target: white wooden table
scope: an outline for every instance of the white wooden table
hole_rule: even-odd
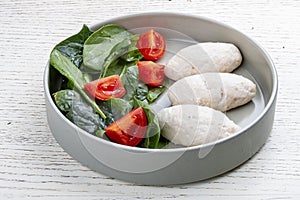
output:
[[[90,1],[52,0],[43,1],[27,0],[0,0],[0,131],[0,199],[127,199],[131,198],[150,199],[171,199],[175,198],[184,199],[194,199],[198,197],[207,197],[204,199],[228,199],[246,197],[250,199],[300,199],[300,77],[300,2],[295,0],[283,0],[239,1],[161,0],[130,1],[114,0]],[[77,32],[84,23],[89,25],[113,17],[128,14],[138,13],[144,11],[173,11],[209,17],[224,22],[238,29],[254,39],[265,48],[272,58],[277,68],[279,77],[279,91],[274,126],[270,137],[264,147],[251,160],[234,170],[216,178],[196,183],[176,186],[156,187],[142,186],[116,180],[94,172],[83,166],[69,156],[57,143],[53,137],[47,125],[45,105],[43,91],[43,71],[51,50],[59,41]]]

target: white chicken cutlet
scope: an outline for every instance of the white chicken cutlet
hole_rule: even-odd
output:
[[[187,104],[194,104],[196,105],[207,106],[214,109],[222,111],[226,111],[231,109],[248,103],[251,99],[255,97],[256,93],[256,85],[250,80],[242,76],[231,73],[203,73],[205,74],[200,74],[186,77],[175,82],[168,90],[168,96],[172,104],[172,105]]]
[[[165,73],[167,77],[173,80],[178,80],[185,77],[193,75],[198,74],[209,72],[231,72],[235,69],[241,64],[242,60],[242,56],[238,48],[234,45],[230,43],[212,42],[207,42],[205,43],[200,43],[193,45],[187,47],[182,49],[176,54],[171,58],[165,67]]]
[[[228,136],[240,130],[240,127],[232,121],[223,113],[219,111],[212,109],[208,107],[193,105],[177,105],[161,110],[158,114],[159,123],[162,130],[162,135],[169,140],[175,144],[186,146],[192,146],[199,145],[215,141]]]

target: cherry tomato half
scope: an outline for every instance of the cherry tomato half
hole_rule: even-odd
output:
[[[166,47],[166,42],[164,37],[157,32],[156,32],[152,29],[140,35],[139,39],[136,46],[147,61],[148,60],[155,61],[161,58],[163,55],[165,51]]]
[[[148,85],[153,87],[160,86],[163,82],[165,77],[164,70],[164,66],[151,61],[138,61],[137,63],[139,74],[139,79]]]
[[[121,80],[119,76],[117,75],[114,75],[95,80],[84,85],[85,89],[89,92],[89,94],[97,99],[102,100],[107,100],[111,98],[119,98],[123,97],[126,93],[126,91],[121,82]]]
[[[135,146],[139,144],[144,137],[146,133],[147,125],[147,118],[142,106],[131,111],[113,123],[106,127],[106,134],[110,140],[111,140],[117,143],[129,146]]]

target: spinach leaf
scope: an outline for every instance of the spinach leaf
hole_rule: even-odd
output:
[[[149,107],[148,101],[146,99],[144,100],[140,100],[135,97],[133,99],[133,107],[136,108],[141,107],[146,108],[144,107]]]
[[[167,148],[169,143],[170,143],[170,141],[162,136],[161,136],[158,143],[156,147],[158,149]]]
[[[90,133],[94,133],[98,130],[105,127],[104,122],[100,119],[99,115],[93,112],[93,108],[89,106],[87,106],[84,102],[76,101],[75,101],[72,108],[66,115],[66,117],[72,121],[76,125]]]
[[[53,94],[53,97],[56,104],[59,109],[63,112],[68,112],[72,109],[73,103],[73,102],[77,101],[81,101],[81,98],[79,94],[73,90],[66,89],[68,90],[61,90]]]
[[[148,91],[147,98],[148,102],[151,103],[155,101],[165,90],[165,86],[161,86],[159,87],[152,88]]]
[[[83,79],[85,80],[86,84],[87,82],[91,82],[93,79],[91,75],[87,73],[83,73]],[[70,81],[68,81],[65,87],[65,89],[74,89],[74,83]]]
[[[114,121],[120,118],[131,111],[133,107],[133,106],[130,102],[123,99],[117,98],[112,98],[104,102],[100,102],[102,103],[100,105],[101,107],[105,113],[110,113],[112,118],[113,118],[113,121],[107,124],[108,125]]]
[[[91,75],[87,73],[83,73],[83,77],[86,83],[93,81],[93,79]]]
[[[142,101],[135,98],[134,99],[134,108],[140,107],[141,106],[144,110],[146,114],[148,123],[147,129],[146,136],[141,145],[142,147],[147,148],[157,148],[159,144],[160,138],[160,129],[158,119],[157,117],[150,107],[146,99]]]
[[[64,56],[68,57],[73,63],[75,66],[80,67],[83,61],[82,55],[84,42],[85,42],[88,37],[93,33],[86,25],[83,25],[83,26],[79,33],[76,34],[70,37],[56,45],[54,48],[61,52]]]
[[[157,99],[160,94],[164,91],[165,87],[163,86],[155,88],[148,89],[148,86],[140,81],[139,80],[138,68],[134,62],[124,66],[122,72],[120,76],[122,83],[126,90],[126,95],[122,98],[129,101],[133,99],[133,97],[137,98],[137,99],[142,101],[146,99],[151,103]]]
[[[71,60],[58,51],[59,50],[54,49],[51,53],[50,58],[50,64],[56,69],[71,82],[73,83],[75,88],[77,89],[81,89],[84,87],[85,81],[85,80],[81,71],[73,64]]]
[[[91,99],[89,97],[83,90],[84,84],[86,83],[86,79],[84,77],[82,73],[72,62],[72,61],[60,53],[58,50],[54,49],[51,53],[50,58],[50,64],[56,69],[71,82],[78,91],[91,106],[99,113],[101,117],[105,119],[106,117],[105,115],[94,101]]]
[[[118,25],[114,24],[110,24],[103,26],[98,30],[95,32],[85,41],[83,51],[83,64],[92,69],[97,70],[101,72],[104,70],[103,67],[106,60],[112,52],[112,49],[118,44],[126,39],[131,37],[133,35],[132,34],[122,27]],[[127,43],[126,43],[121,45],[122,46],[127,46]],[[130,44],[131,43],[129,43],[128,48]]]
[[[98,78],[100,73],[99,72],[98,70],[94,70],[90,68],[89,68],[82,63],[82,64],[79,68],[82,72],[87,73],[93,75],[97,75],[96,78]]]
[[[121,56],[128,52],[128,49],[131,44],[131,42],[129,38],[127,38],[125,39],[113,47],[110,53],[106,59],[103,65],[103,72],[101,76],[100,74],[100,78],[106,77],[105,76],[106,72],[109,66]]]
[[[131,111],[133,107],[132,104],[127,101],[123,99],[117,98],[111,98],[106,102],[110,107],[111,112],[114,116],[115,121],[116,120],[120,118]]]
[[[93,108],[84,102],[80,95],[76,91],[72,90],[61,90],[53,94],[54,100],[56,104],[61,111],[66,113],[66,117],[75,124],[79,127],[88,132],[94,134],[103,132],[103,128],[105,128],[104,120],[99,117],[99,115],[94,112]]]
[[[139,34],[133,35],[130,40],[131,40],[131,44],[128,50],[128,53],[127,53],[120,57],[124,60],[128,62],[138,61],[142,59],[143,57],[143,56],[138,49],[137,50],[136,44],[139,38],[139,35],[137,35]]]
[[[106,131],[102,129],[100,129],[96,131],[95,134],[97,137],[103,138],[105,133],[106,133]]]
[[[146,86],[145,84],[141,82],[140,81],[136,90],[135,97],[139,100],[143,101],[144,100],[147,98],[148,90],[147,84]]]
[[[107,69],[105,73],[104,72],[102,76],[105,77],[113,75],[120,75],[122,72],[126,64],[126,61],[119,59],[115,61],[107,68]]]
[[[132,99],[136,92],[137,86],[138,88],[139,80],[138,73],[138,69],[136,65],[132,63],[128,63],[124,68],[121,74],[120,75],[121,80],[123,85],[126,90],[126,95],[122,98],[129,101],[132,100]]]

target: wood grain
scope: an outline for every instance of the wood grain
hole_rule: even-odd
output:
[[[171,199],[175,198],[186,199],[193,199],[203,197],[207,199],[238,199],[242,197],[250,199],[300,199],[300,173],[300,95],[299,91],[300,57],[300,5],[299,1],[287,0],[270,0],[258,1],[252,0],[247,2],[218,0],[213,1],[181,0],[152,0],[138,1],[106,0],[98,1],[94,0],[82,1],[60,0],[37,1],[33,0],[14,0],[8,1],[2,0],[0,4],[0,42],[1,46],[0,55],[0,186],[0,199],[127,199],[131,198],[144,199]],[[245,164],[234,170],[219,177],[205,181],[186,185],[158,187],[149,187],[119,181],[94,172],[83,166],[69,156],[56,142],[52,136],[47,124],[43,90],[43,71],[51,50],[55,44],[79,30],[84,23],[90,25],[109,18],[128,14],[138,13],[144,11],[169,11],[185,13],[212,18],[228,24],[250,36],[266,49],[272,58],[277,68],[280,84],[274,125],[271,136],[261,151]]]

